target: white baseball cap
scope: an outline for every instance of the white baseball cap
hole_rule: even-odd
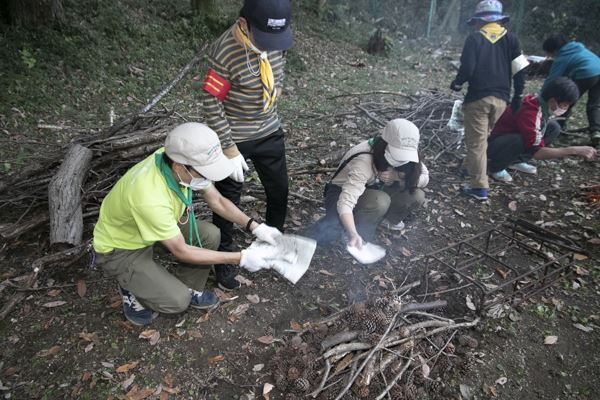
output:
[[[193,168],[207,179],[214,181],[221,181],[230,175],[233,171],[234,167],[231,161],[223,154],[218,136],[212,129],[205,125],[200,123],[185,123],[174,128],[167,136],[165,143],[165,152],[170,159],[176,162]]]
[[[419,162],[418,147],[420,137],[419,130],[413,123],[405,119],[395,119],[390,121],[383,129],[382,138],[386,141],[388,145],[384,153],[386,160],[393,168],[404,164],[407,162]]]

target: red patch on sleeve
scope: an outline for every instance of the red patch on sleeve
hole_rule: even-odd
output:
[[[205,78],[203,86],[203,90],[207,92],[214,97],[223,102],[231,88],[231,84],[225,79],[218,75],[216,72],[209,68]]]

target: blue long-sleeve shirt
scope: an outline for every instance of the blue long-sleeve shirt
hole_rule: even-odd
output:
[[[589,50],[581,42],[569,42],[560,48],[555,58],[548,76],[544,83],[544,87],[557,78],[562,76],[566,76],[574,80],[582,80],[600,75],[600,57]]]

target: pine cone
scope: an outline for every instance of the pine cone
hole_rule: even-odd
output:
[[[439,351],[432,346],[427,346],[425,350],[425,355],[426,353],[427,358],[431,358],[435,356],[437,353]]]
[[[375,299],[373,302],[374,307],[378,309],[379,310],[383,311],[388,307],[390,300],[388,297],[382,297]]]
[[[459,343],[464,346],[474,349],[478,347],[478,341],[474,338],[468,335],[460,335],[458,339]]]
[[[475,369],[477,365],[477,361],[472,353],[467,353],[465,356],[461,365],[461,370],[462,368],[465,372],[469,372]]]
[[[391,388],[389,392],[393,400],[402,400],[405,398],[404,395],[404,391],[403,387],[398,384],[396,384]]]
[[[287,372],[287,379],[292,382],[299,378],[300,378],[300,374],[299,370],[295,367],[290,367]]]
[[[294,381],[294,385],[295,389],[301,392],[306,392],[310,390],[310,385],[309,381],[305,378],[299,378]]]
[[[417,400],[418,398],[418,391],[417,387],[413,384],[410,383],[404,386],[404,398],[407,400]]]
[[[353,393],[359,398],[368,398],[370,393],[369,387],[367,386],[360,386],[354,385],[352,389]]]
[[[317,381],[319,377],[319,375],[318,371],[312,368],[308,369],[306,369],[303,374],[303,377],[307,379],[310,383]]]
[[[452,343],[448,343],[447,348],[446,346],[445,352],[449,354],[454,354],[456,349],[454,344]]]
[[[364,319],[362,322],[361,327],[363,332],[370,334],[376,331],[377,327],[377,323],[374,320],[370,319]]]

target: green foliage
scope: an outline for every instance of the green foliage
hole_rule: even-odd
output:
[[[35,65],[37,61],[30,49],[26,48],[24,48],[18,51],[21,57],[21,59],[24,65],[29,69],[33,68]]]

